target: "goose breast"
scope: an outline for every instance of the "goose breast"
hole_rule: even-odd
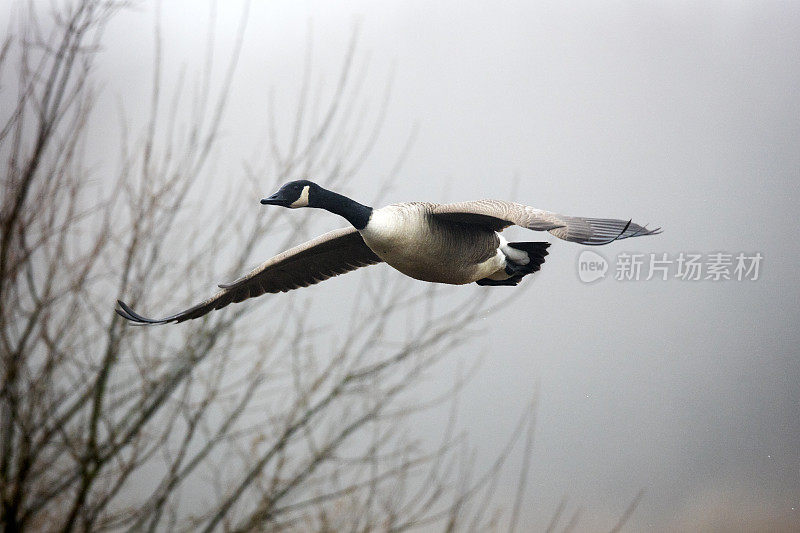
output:
[[[454,223],[433,218],[430,214],[437,204],[416,202],[414,203],[394,204],[374,211],[367,225],[361,232],[365,242],[378,256],[391,266],[403,273],[414,278],[426,281],[454,284],[470,283],[482,278],[503,267],[505,263],[502,253],[498,253],[499,236],[490,229],[475,225]]]

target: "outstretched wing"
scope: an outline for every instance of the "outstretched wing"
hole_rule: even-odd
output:
[[[365,243],[356,228],[346,228],[329,232],[279,254],[232,283],[221,285],[222,290],[206,300],[190,308],[173,315],[160,319],[152,319],[141,316],[122,301],[118,301],[117,313],[130,321],[141,324],[163,324],[171,322],[181,322],[202,316],[213,310],[266,293],[277,293],[311,285],[340,274],[365,266],[383,262]]]
[[[601,245],[625,238],[657,234],[661,232],[660,228],[650,230],[629,220],[576,217],[562,215],[517,203],[498,200],[480,200],[476,201],[437,205],[431,212],[434,217],[459,223],[481,225],[496,231],[501,231],[509,226],[514,225],[537,231],[548,231],[558,238],[586,245]]]

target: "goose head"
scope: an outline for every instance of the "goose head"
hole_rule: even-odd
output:
[[[260,201],[265,205],[277,205],[289,208],[298,208],[305,207],[320,208],[341,216],[348,220],[355,228],[360,230],[365,228],[371,216],[372,208],[361,204],[345,196],[326,189],[308,180],[297,180],[285,184],[274,194]]]
[[[289,182],[284,185],[275,193],[267,198],[261,199],[261,204],[268,205],[277,205],[289,208],[314,207],[318,207],[317,202],[315,202],[323,189],[318,185],[308,180],[298,180]]]

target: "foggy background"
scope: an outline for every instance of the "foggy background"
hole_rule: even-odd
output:
[[[764,256],[758,281],[601,281],[587,286],[578,279],[576,261],[584,247],[512,228],[511,237],[553,241],[544,269],[521,284],[525,295],[483,321],[481,334],[425,382],[430,395],[453,381],[452,374],[482,355],[484,360],[462,394],[460,424],[477,450],[476,463],[485,468],[512,431],[534,390],[539,388],[535,443],[522,523],[543,530],[564,495],[568,514],[582,507],[578,530],[610,529],[641,488],[646,493],[627,526],[632,530],[800,528],[800,367],[796,276],[800,139],[800,4],[775,2],[533,3],[256,1],[251,4],[242,54],[206,194],[242,178],[245,161],[258,159],[269,93],[273,90],[279,117],[282,100],[291,104],[301,82],[304,58],[311,53],[318,83],[330,91],[354,31],[358,31],[356,70],[366,69],[364,92],[377,110],[390,83],[389,107],[378,145],[345,194],[368,204],[411,136],[413,145],[385,202],[421,200],[446,202],[495,197],[571,215],[624,218],[665,228],[663,235],[626,241],[595,249],[613,263],[617,253],[760,253]],[[117,15],[106,32],[96,74],[103,84],[90,132],[90,158],[96,160],[98,180],[118,137],[120,103],[134,126],[144,120],[152,68],[154,12],[145,2]],[[207,4],[167,1],[161,7],[166,87],[182,64],[195,65],[202,60]],[[331,306],[350,297],[351,282],[342,277],[305,290],[319,321],[330,323]],[[218,57],[232,47],[242,8],[227,1],[218,5]],[[318,231],[342,227],[345,221],[320,211]],[[416,429],[423,437],[442,422],[433,415],[421,418]],[[222,279],[194,280],[209,291]],[[370,276],[384,264],[347,275]],[[141,310],[158,315],[175,310],[168,301],[163,310]],[[264,214],[253,197],[253,217]],[[512,468],[506,484],[517,482]]]

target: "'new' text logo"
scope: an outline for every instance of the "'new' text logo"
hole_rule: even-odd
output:
[[[589,250],[585,250],[579,255],[578,262],[578,274],[581,281],[587,283],[593,282],[605,277],[608,267],[608,262],[604,257],[595,252]]]

